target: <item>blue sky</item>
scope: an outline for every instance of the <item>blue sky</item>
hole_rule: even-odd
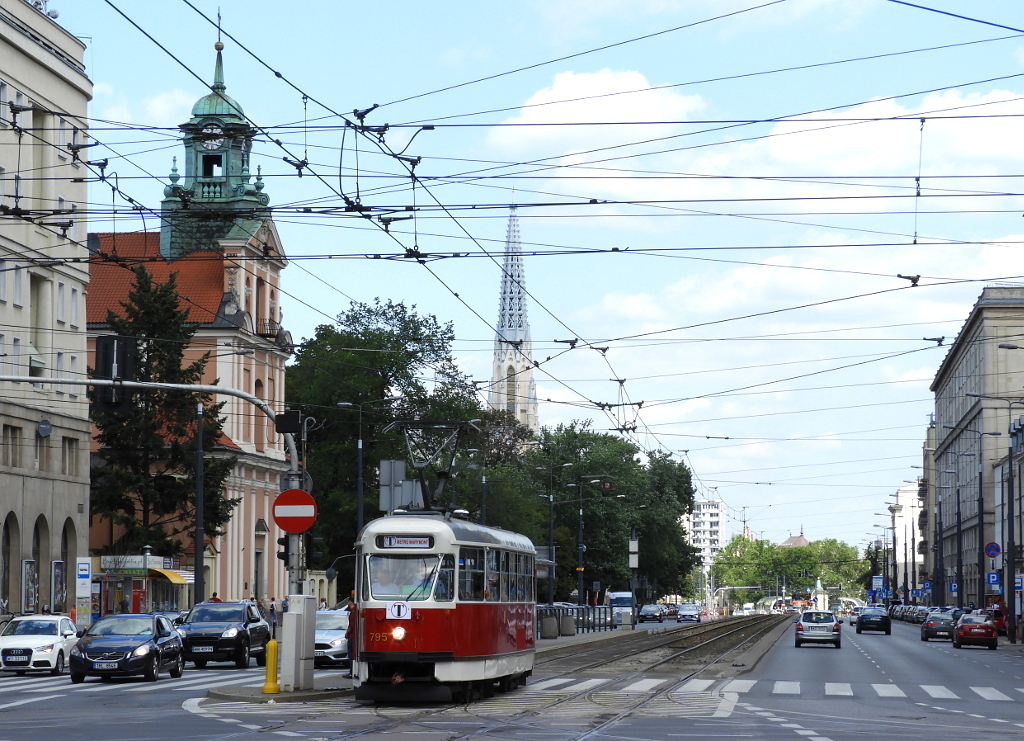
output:
[[[405,154],[421,157],[416,205],[443,203],[455,218],[435,208],[391,227],[394,239],[364,220],[283,209],[275,215],[292,263],[285,275],[284,323],[300,339],[355,300],[401,299],[454,324],[460,365],[476,379],[489,378],[500,268],[481,251],[500,250],[510,202],[518,203],[524,249],[557,253],[526,257],[535,360],[565,351],[554,339],[585,339],[537,371],[543,424],[593,418],[597,429],[636,425],[640,446],[686,453],[706,493],[715,490],[737,512],[746,505],[751,529],[776,542],[803,527],[808,537],[863,541],[887,495],[915,475],[932,401],[927,386],[946,350],[922,337],[954,337],[985,282],[1020,278],[1022,155],[1017,117],[1024,113],[1024,35],[882,0],[748,0],[553,0],[507,4],[394,2],[383,6],[191,0],[197,9],[224,21],[227,92],[284,146],[258,140],[253,161],[261,165],[273,206],[337,207],[337,189],[356,192],[354,135],[347,134],[340,187],[341,120],[315,101],[343,114],[381,104],[365,122],[389,126],[386,145],[401,151],[416,130],[398,124],[435,124],[414,139]],[[156,208],[177,147],[173,130],[205,90],[197,79],[102,1],[51,4],[68,30],[89,40],[86,61],[97,90],[91,109],[96,137],[125,157],[112,160],[125,191]],[[203,79],[212,79],[216,30],[184,2],[111,1]],[[402,207],[414,201],[401,164],[364,139],[358,145],[359,190],[365,205]],[[1024,28],[1014,2],[929,0],[928,7]],[[415,244],[422,252],[475,255],[421,264],[407,260],[312,259],[329,255],[395,254]],[[601,413],[591,403],[642,402],[639,412]],[[311,172],[298,179],[283,150],[311,161]],[[310,97],[309,102],[245,51],[239,43]],[[917,289],[895,275],[923,275]],[[115,229],[142,227],[123,216]],[[90,228],[109,231],[111,223],[97,218]],[[113,156],[96,146],[89,157]]]

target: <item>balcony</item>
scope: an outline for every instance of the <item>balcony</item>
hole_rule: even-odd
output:
[[[270,339],[275,339],[281,329],[280,323],[269,319],[260,319],[256,321],[256,334],[262,337]]]

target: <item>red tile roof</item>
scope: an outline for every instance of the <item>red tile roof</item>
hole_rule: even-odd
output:
[[[126,262],[118,263],[97,260],[91,263],[87,305],[87,323],[102,324],[106,322],[108,308],[120,314],[134,280],[133,272],[125,267],[134,267],[141,260],[145,260],[146,268],[157,282],[166,282],[172,273],[177,273],[177,284],[182,307],[189,307],[188,321],[195,323],[211,323],[216,316],[224,293],[224,264],[222,254],[211,251],[195,252],[185,257],[169,262],[159,257],[160,232],[135,232],[131,233],[98,233],[100,251],[107,255],[115,255]]]

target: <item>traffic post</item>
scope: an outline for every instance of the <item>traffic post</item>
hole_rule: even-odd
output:
[[[286,692],[313,688],[313,670],[315,618],[315,595],[301,595],[302,582],[298,573],[306,564],[303,548],[305,538],[303,534],[314,524],[317,514],[316,502],[309,493],[300,489],[288,489],[275,498],[272,508],[272,516],[276,525],[288,535],[278,540],[287,544],[284,552],[288,575],[288,597],[290,605],[287,619],[281,621],[284,639],[281,654],[281,689]]]

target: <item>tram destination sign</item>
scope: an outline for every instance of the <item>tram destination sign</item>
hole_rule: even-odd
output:
[[[408,548],[429,549],[433,547],[433,537],[429,535],[378,535],[376,539],[377,547],[382,548]]]

